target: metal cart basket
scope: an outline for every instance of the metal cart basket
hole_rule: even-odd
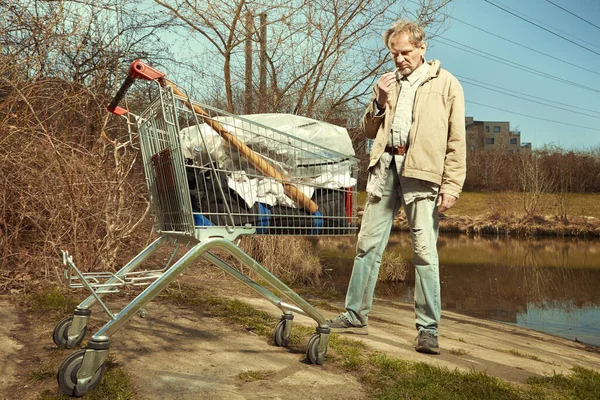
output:
[[[233,243],[242,235],[256,234],[297,235],[351,235],[357,231],[355,197],[357,162],[355,158],[257,122],[249,116],[245,118],[194,102],[159,71],[136,60],[131,66],[128,75],[108,109],[116,115],[125,116],[139,138],[149,197],[153,207],[157,239],[115,273],[81,271],[68,253],[63,251],[66,278],[70,287],[87,289],[91,294],[75,308],[74,315],[60,321],[54,329],[53,340],[61,348],[78,348],[85,337],[92,306],[98,303],[111,319],[87,343],[86,348],[76,351],[64,360],[58,371],[58,382],[64,394],[79,397],[90,391],[101,381],[112,335],[133,315],[144,312],[144,307],[199,257],[211,262],[271,302],[283,312],[274,330],[274,341],[277,346],[288,346],[294,312],[313,318],[317,327],[307,346],[307,359],[314,364],[322,364],[326,355],[330,331],[325,319],[317,310]],[[138,117],[117,105],[137,78],[156,84],[158,96]],[[124,286],[146,286],[121,312],[113,313],[102,299],[105,295],[117,292]],[[267,282],[283,299],[259,284],[210,251],[217,248],[227,252]],[[173,255],[162,269],[145,271],[141,266],[156,250],[168,243],[174,245]],[[175,261],[181,245],[188,251]]]

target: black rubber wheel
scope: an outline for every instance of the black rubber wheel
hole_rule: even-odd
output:
[[[285,335],[285,329],[286,321],[284,320],[280,320],[276,325],[274,332],[274,342],[277,346],[281,346],[286,347],[289,345],[289,335],[287,338]]]
[[[94,374],[86,392],[84,393],[76,393],[77,373],[81,367],[86,350],[82,349],[75,352],[67,357],[60,366],[57,376],[57,380],[61,390],[65,394],[72,397],[80,397],[84,395],[95,388],[100,381],[101,381],[105,371],[105,367],[104,363]]]
[[[53,334],[53,340],[56,345],[61,348],[71,348],[78,347],[82,342],[85,336],[87,331],[87,326],[81,331],[73,345],[69,346],[68,341],[68,331],[72,323],[74,317],[70,316],[65,318],[58,323],[54,329]]]
[[[327,352],[326,350],[323,355],[319,357],[318,353],[320,340],[321,339],[320,334],[316,333],[310,338],[307,347],[307,358],[312,364],[321,365],[323,364],[325,356]]]

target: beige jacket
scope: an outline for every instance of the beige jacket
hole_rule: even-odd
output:
[[[404,164],[403,176],[424,180],[440,185],[440,193],[446,193],[458,197],[461,191],[466,175],[466,147],[464,94],[461,86],[457,79],[442,68],[438,60],[429,61],[430,67],[427,76],[417,90],[413,110],[413,120],[409,135],[409,146]],[[388,142],[398,96],[399,85],[397,83],[388,97],[385,112],[381,115],[376,117],[377,109],[375,102],[378,91],[375,86],[374,93],[363,117],[361,126],[364,136],[375,140],[370,155],[369,170],[377,164]]]

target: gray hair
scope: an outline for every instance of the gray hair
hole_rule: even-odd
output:
[[[409,40],[413,46],[418,47],[425,42],[425,33],[423,29],[419,25],[414,22],[406,20],[399,20],[390,27],[383,35],[383,40],[387,48],[389,48],[389,42],[392,37],[398,34],[404,33],[408,34]]]

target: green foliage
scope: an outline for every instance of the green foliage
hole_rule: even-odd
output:
[[[543,391],[552,393],[562,399],[600,399],[600,375],[598,372],[577,366],[573,368],[573,374],[569,375],[558,374],[548,377],[532,377],[526,382],[534,388],[538,388]]]
[[[335,353],[327,357],[332,358],[346,370],[358,372],[366,367],[368,359],[365,351],[366,347],[363,342],[346,338],[346,337],[334,334],[330,336],[329,348]]]
[[[251,370],[238,374],[238,379],[243,382],[251,382],[261,380],[268,380],[274,373],[274,371],[266,370]]]
[[[227,318],[234,323],[244,325],[246,329],[262,335],[272,335],[272,330],[277,320],[267,313],[259,311],[240,301],[236,300],[226,300],[217,298],[210,295],[200,288],[190,285],[182,284],[178,289],[170,288],[164,291],[162,296],[178,304],[183,304],[197,307],[205,312],[217,317]]]
[[[53,286],[48,288],[41,288],[27,295],[26,298],[30,311],[38,313],[45,313],[47,314],[54,313],[58,315],[63,315],[72,312],[79,302],[74,297],[70,296],[66,290],[58,286]]]
[[[371,363],[378,368],[378,373],[371,376],[370,386],[375,390],[375,398],[380,399],[515,399],[521,398],[518,389],[483,373],[473,371],[465,373],[437,367],[428,364],[410,362],[387,356],[380,353],[374,353],[371,358]]]

